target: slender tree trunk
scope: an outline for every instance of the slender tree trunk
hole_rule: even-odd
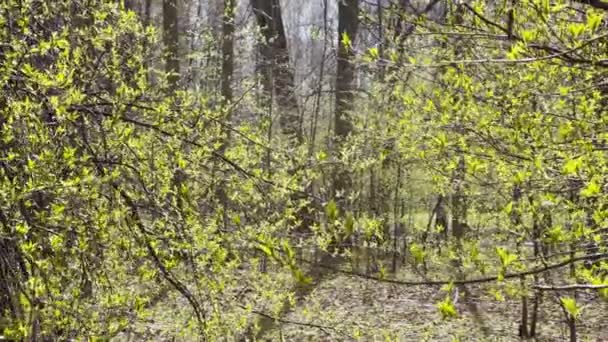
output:
[[[397,270],[398,252],[398,241],[401,225],[401,218],[402,212],[400,212],[400,203],[399,201],[401,189],[402,165],[399,163],[397,166],[397,177],[394,197],[393,204],[393,237],[392,265],[391,270],[394,274]]]
[[[134,1],[135,0],[124,0],[124,6],[126,10],[135,10]]]
[[[225,106],[232,102],[233,95],[231,82],[234,70],[234,31],[235,29],[234,22],[235,0],[224,0],[224,5],[222,25],[222,68],[221,75],[222,73],[221,86],[222,100]],[[228,117],[226,121],[230,122],[230,117]]]
[[[149,26],[151,22],[151,16],[152,0],[145,0],[144,9],[144,24],[145,26]]]
[[[569,315],[568,323],[569,327],[569,333],[570,331],[569,337],[569,341],[572,342],[576,342],[577,340],[576,320],[572,315]]]
[[[339,152],[340,146],[351,132],[353,127],[349,114],[352,111],[354,98],[353,89],[353,81],[355,77],[355,67],[353,61],[355,54],[353,47],[357,37],[359,21],[358,17],[359,7],[359,0],[345,0],[339,2],[338,13],[338,40],[337,63],[335,87],[334,135],[337,142],[334,147]],[[339,200],[347,197],[345,194],[350,187],[350,176],[345,172],[339,171],[334,174],[334,196]]]
[[[536,292],[535,291],[534,300],[532,311],[532,318],[531,316],[529,335],[532,337],[536,337],[536,334],[538,322],[538,317],[542,293],[540,292]],[[535,281],[537,281],[536,279],[535,277]]]
[[[521,319],[519,329],[519,336],[522,338],[529,338],[530,334],[528,328],[528,299],[526,295],[522,295],[521,298]],[[525,283],[525,277],[521,277],[520,282],[521,280],[521,286],[523,287]]]
[[[234,64],[234,20],[235,0],[223,0],[222,28],[222,40],[221,53],[222,57],[221,74],[221,85],[222,107],[225,112],[224,120],[225,124],[222,128],[223,134],[218,151],[219,154],[224,154],[230,142],[230,131],[229,127],[232,115],[230,107],[233,97],[231,82],[233,76]],[[226,191],[226,183],[223,178],[220,182],[216,191],[217,197],[222,208],[224,229],[227,230],[229,211],[229,200]]]
[[[165,71],[168,75],[169,86],[173,89],[176,87],[179,80],[180,65],[179,64],[179,41],[178,18],[177,0],[163,0],[163,40],[166,51]]]
[[[339,3],[338,16],[338,41],[337,64],[335,90],[336,94],[335,101],[335,118],[334,127],[336,138],[343,139],[351,133],[352,129],[352,123],[349,117],[349,111],[352,111],[354,97],[352,84],[355,77],[355,67],[353,63],[353,59],[355,55],[353,45],[357,38],[359,19],[358,21],[359,0],[346,0]],[[346,40],[350,42],[350,47],[345,44]]]
[[[466,163],[463,151],[458,151],[458,165],[455,174],[453,184],[452,207],[452,231],[453,237],[459,240],[463,237],[467,229],[467,213],[468,207],[466,195],[465,177],[466,175]],[[463,19],[464,6],[460,3],[456,3],[454,10],[454,22],[458,24],[462,23]],[[464,57],[462,42],[457,39],[454,43],[455,48],[454,53],[457,60]],[[461,126],[461,120],[459,115],[457,115],[456,120],[458,126]]]
[[[323,94],[323,88],[325,72],[325,60],[327,55],[328,35],[328,15],[327,0],[323,0],[323,47],[319,70],[317,90],[312,118],[310,128],[309,157],[312,157],[315,147],[318,119],[321,106],[321,101]]]
[[[453,237],[459,240],[463,237],[466,231],[467,223],[466,224],[467,214],[467,207],[465,189],[464,181],[465,173],[465,165],[464,156],[459,156],[459,163],[454,180],[454,192],[452,196],[452,233]]]
[[[437,202],[435,209],[435,229],[438,230],[442,233],[444,240],[447,240],[448,228],[449,224],[448,223],[448,216],[447,211],[445,205],[445,200],[444,196],[440,194],[438,197]]]

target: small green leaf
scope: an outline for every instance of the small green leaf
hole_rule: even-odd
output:
[[[581,190],[580,194],[584,197],[591,197],[596,195],[600,193],[601,189],[600,184],[599,186],[595,180],[591,180],[586,186],[585,188]]]
[[[352,47],[352,43],[350,39],[350,38],[346,32],[343,32],[341,38],[341,42],[347,51],[351,49]]]
[[[511,253],[504,248],[500,247],[496,247],[496,251],[500,259],[502,266],[506,268],[507,267],[515,261],[517,260],[517,255]]]
[[[369,55],[372,60],[376,60],[380,57],[379,56],[378,48],[374,47],[368,49],[368,53]]]
[[[571,159],[567,160],[565,164],[564,163],[563,172],[567,175],[575,175],[581,167],[582,165],[582,160],[581,158],[577,158],[575,159]]]
[[[586,25],[582,23],[572,23],[568,25],[568,29],[571,34],[575,37],[577,37],[582,34],[585,30],[586,29]]]
[[[423,247],[418,244],[414,243],[412,243],[410,247],[410,251],[415,260],[416,264],[420,264],[424,261],[426,254]]]
[[[445,299],[437,304],[437,307],[442,316],[443,320],[444,319],[454,318],[457,317],[457,313],[456,309],[451,300],[448,296]]]
[[[19,223],[15,226],[15,230],[18,234],[22,235],[26,235],[29,231],[29,227],[24,223]]]
[[[271,248],[270,247],[265,245],[260,244],[256,247],[263,252],[268,256],[271,257],[273,256],[273,252]]]
[[[602,21],[603,17],[603,13],[596,13],[590,12],[592,13],[587,13],[587,21],[586,25],[587,27],[590,31],[594,31],[598,28]]]
[[[354,219],[352,213],[347,213],[346,218],[344,225],[344,228],[348,236],[352,235],[354,231]]]
[[[233,215],[232,220],[235,225],[240,225],[241,221],[241,219],[239,215],[238,214],[234,214],[236,215]]]
[[[504,212],[507,214],[511,214],[513,210],[513,202],[509,202],[504,208]]]
[[[327,159],[327,154],[323,151],[319,151],[318,153],[317,151],[316,157],[318,161],[323,161]]]
[[[334,200],[330,200],[326,205],[325,211],[328,219],[328,221],[332,222],[337,219],[338,215],[338,209],[336,204]]]
[[[523,30],[521,33],[522,39],[523,37],[524,42],[528,42],[534,40],[536,36],[536,32],[532,30]]]
[[[575,299],[570,297],[561,297],[560,300],[565,310],[575,319],[579,317],[581,310],[581,309],[577,304]]]

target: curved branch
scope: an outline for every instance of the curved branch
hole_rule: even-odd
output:
[[[590,260],[598,261],[603,260],[608,260],[608,253],[598,253],[596,254],[591,254],[568,259],[561,262],[544,266],[521,272],[512,273],[508,273],[501,277],[499,275],[480,278],[464,280],[439,280],[417,281],[406,281],[402,280],[385,278],[369,275],[362,273],[343,270],[332,266],[317,263],[307,260],[301,260],[308,264],[312,264],[322,268],[329,269],[335,272],[366,279],[387,283],[409,286],[440,286],[449,284],[460,285],[483,283],[495,281],[502,279],[521,278],[519,277],[539,274],[554,269],[563,267],[579,261]]]

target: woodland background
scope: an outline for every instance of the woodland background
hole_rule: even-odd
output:
[[[11,340],[223,341],[302,340],[351,341],[608,340],[608,163],[608,20],[608,3],[596,0],[125,0],[3,0],[0,9],[0,337]]]

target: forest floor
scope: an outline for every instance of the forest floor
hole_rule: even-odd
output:
[[[342,273],[332,273],[321,280],[307,297],[300,301],[296,307],[285,315],[282,320],[289,323],[277,324],[260,339],[264,341],[494,341],[519,341],[519,323],[521,319],[521,301],[516,294],[517,280],[502,283],[492,282],[467,286],[449,294],[456,304],[457,317],[443,318],[437,306],[448,294],[443,286],[417,286],[393,284]],[[137,328],[138,333],[130,335],[122,334],[117,341],[195,341],[194,336],[182,335],[184,324],[188,319],[188,310],[182,310],[188,305],[178,294],[171,291],[155,308],[151,319]],[[576,325],[579,341],[608,342],[608,301],[599,298],[595,291],[578,291],[575,298],[582,311]],[[568,341],[569,334],[558,296],[573,296],[570,292],[545,292],[541,298],[538,313],[537,338],[533,341]],[[420,276],[412,265],[403,266],[396,274],[386,275],[392,278],[404,280],[420,280]],[[532,313],[533,303],[530,298],[527,309]],[[229,338],[224,341],[244,341],[246,340]],[[435,269],[443,273],[449,267],[444,265],[443,270]],[[260,307],[256,309],[268,312],[268,308]]]
[[[443,319],[436,305],[445,298],[446,292],[438,288],[389,284],[345,275],[338,275],[319,284],[308,299],[285,319],[330,327],[322,329],[301,325],[285,324],[267,337],[271,341],[281,341],[281,333],[284,341],[485,341],[519,341],[519,325],[521,314],[521,301],[513,298],[498,300],[490,291],[494,285],[483,285],[467,286],[468,297],[460,291],[456,303],[458,315],[454,318]],[[576,301],[583,307],[577,326],[579,341],[608,341],[608,302],[598,299],[596,293],[579,293]],[[543,297],[540,305],[536,341],[567,341],[569,334],[556,293],[547,293]]]

